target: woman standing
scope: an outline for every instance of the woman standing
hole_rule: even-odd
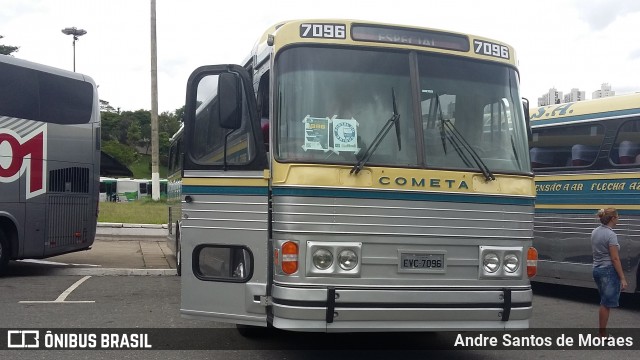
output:
[[[608,208],[606,209],[600,209],[597,214],[602,225],[593,230],[591,237],[592,250],[593,256],[593,277],[596,283],[601,299],[599,310],[599,332],[600,336],[607,336],[606,329],[610,311],[610,308],[619,306],[619,302],[620,292],[627,288],[627,282],[624,275],[619,255],[619,245],[616,233],[613,230],[619,219],[616,208]]]

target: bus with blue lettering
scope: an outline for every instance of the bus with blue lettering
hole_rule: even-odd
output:
[[[47,257],[90,248],[93,244],[96,231],[100,188],[100,115],[97,88],[93,80],[88,76],[19,59],[10,56],[0,55],[0,274],[10,260]]]
[[[596,215],[599,208],[613,207],[617,208],[621,219],[615,229],[620,245],[621,263],[629,284],[627,292],[639,292],[640,238],[640,93],[542,107],[531,110],[531,124],[533,136],[530,145],[530,155],[535,175],[537,195],[535,210],[534,233],[534,245],[539,252],[538,273],[536,281],[595,288],[592,276],[592,252],[590,240],[591,231],[600,224]]]
[[[535,275],[537,254],[532,244],[535,187],[528,153],[528,110],[520,95],[516,54],[510,45],[483,37],[433,29],[350,20],[294,20],[280,23],[266,30],[243,63],[201,66],[192,73],[187,83],[182,158],[180,240],[182,267],[181,313],[186,317],[235,323],[242,332],[265,326],[297,331],[342,332],[528,328],[532,310],[531,277]]]

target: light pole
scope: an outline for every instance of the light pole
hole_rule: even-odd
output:
[[[160,199],[159,172],[159,153],[158,124],[158,95],[157,72],[157,48],[156,25],[156,0],[151,0],[151,20],[150,18],[151,27],[150,31],[151,35],[151,137],[152,159],[152,198],[155,202]]]
[[[83,29],[78,29],[75,27],[68,27],[61,30],[65,35],[72,35],[73,37],[73,70],[75,73],[75,43],[79,36],[86,35],[87,31]]]

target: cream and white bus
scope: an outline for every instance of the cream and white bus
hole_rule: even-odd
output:
[[[620,96],[540,107],[531,110],[531,122],[533,137],[530,147],[532,165],[536,175],[537,195],[534,226],[534,244],[539,251],[539,271],[536,281],[595,288],[592,273],[592,252],[590,238],[592,230],[600,224],[596,214],[599,208],[613,207],[617,208],[621,219],[615,229],[621,246],[620,251],[621,263],[629,285],[625,292],[640,292],[639,280],[640,264],[640,94]]]
[[[188,79],[183,139],[184,151],[181,201],[182,315],[250,326],[321,332],[401,331],[528,328],[532,310],[532,292],[529,278],[536,273],[536,251],[531,247],[535,190],[527,144],[528,114],[520,97],[516,53],[508,44],[478,36],[424,28],[347,20],[299,20],[280,23],[266,30],[242,65],[214,65],[197,68]]]

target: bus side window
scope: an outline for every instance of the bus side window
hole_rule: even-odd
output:
[[[638,144],[631,141],[625,141],[620,142],[618,149],[619,160],[619,164],[633,164],[638,162],[636,157],[640,156],[639,152],[639,148]]]
[[[611,150],[610,160],[613,164],[622,165],[640,164],[640,120],[629,120],[622,124],[618,132],[614,141],[614,144]]]
[[[589,146],[581,144],[577,144],[572,146],[571,153],[572,151],[571,166],[587,166],[593,163],[596,157],[598,152],[598,148],[593,146]]]
[[[554,162],[554,157],[555,153],[552,149],[538,147],[534,147],[530,149],[530,153],[531,163],[533,168],[540,168],[553,166]]]

